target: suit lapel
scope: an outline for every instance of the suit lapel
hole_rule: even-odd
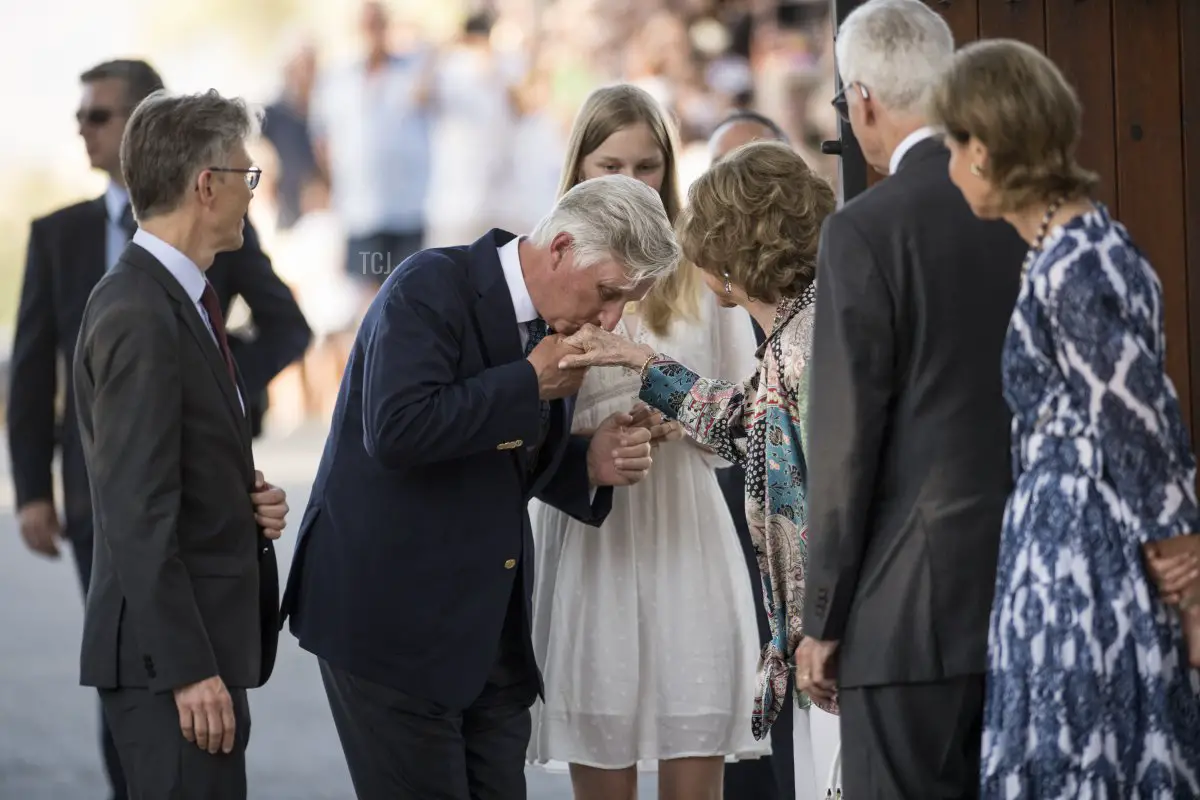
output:
[[[219,385],[228,407],[241,432],[244,415],[235,386],[230,377],[228,369],[208,327],[193,302],[180,290],[183,297],[179,302],[179,310],[182,318],[204,354],[208,365]]]
[[[252,473],[254,464],[252,445],[253,439],[248,405],[243,408],[243,402],[239,401],[236,409],[243,450]],[[234,358],[234,366],[237,382],[236,387],[243,401],[248,402],[249,395],[239,368]]]
[[[504,277],[497,250],[513,236],[496,231],[486,235],[472,245],[469,251],[469,268],[472,282],[478,293],[475,305],[475,315],[481,334],[481,341],[485,359],[491,367],[513,362],[523,356],[517,322],[511,295]]]
[[[122,255],[122,260],[152,275],[176,302],[179,314],[191,334],[196,340],[221,390],[240,436],[244,441],[247,422],[238,398],[237,389],[230,377],[227,367],[210,331],[193,302],[173,275],[151,254],[136,244],[129,244]]]
[[[474,307],[474,313],[484,358],[489,367],[511,363],[524,357],[513,301],[498,255],[498,248],[512,240],[514,235],[494,228],[470,246],[468,253],[468,268],[472,283],[478,294]],[[514,462],[524,475],[529,471],[528,456],[525,446],[513,449]]]

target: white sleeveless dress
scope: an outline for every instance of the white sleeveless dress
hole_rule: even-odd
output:
[[[533,644],[545,681],[545,703],[535,703],[528,759],[533,763],[567,762],[614,770],[653,760],[704,756],[759,757],[770,754],[769,740],[754,741],[750,724],[755,692],[755,674],[760,648],[753,603],[761,602],[757,587],[753,589],[732,521],[712,469],[728,464],[686,439],[657,447],[651,472],[639,485],[615,489],[611,514],[600,529],[589,527],[536,500],[529,505],[537,555],[533,607]],[[739,381],[754,373],[756,345],[748,315],[740,309],[719,309],[713,296],[705,290],[700,321],[677,321],[667,337],[656,337],[635,321],[636,338],[709,376]],[[621,368],[593,368],[589,373],[578,397],[573,426],[576,431],[593,429],[612,413],[628,411],[638,399],[639,377]],[[630,335],[624,321],[618,331]]]

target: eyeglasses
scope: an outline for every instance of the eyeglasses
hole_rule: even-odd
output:
[[[259,167],[243,168],[213,167],[208,167],[209,171],[216,172],[242,173],[249,189],[254,190],[258,185],[261,178],[262,171]]]
[[[846,123],[850,123],[849,106],[847,95],[847,90],[851,87],[857,87],[860,95],[864,99],[869,99],[869,94],[867,88],[861,84],[855,82],[844,86],[834,97],[831,101],[831,104],[836,110],[841,119]]]
[[[82,126],[101,127],[105,125],[115,116],[123,112],[123,110],[110,108],[96,107],[95,108],[83,109],[78,110],[75,115],[77,123]]]

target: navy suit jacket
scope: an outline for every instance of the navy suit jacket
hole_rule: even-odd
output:
[[[611,508],[612,488],[599,488],[593,499],[585,462],[589,439],[569,434],[574,401],[553,401],[550,429],[534,464],[526,448],[537,439],[541,427],[536,373],[523,354],[514,307],[496,249],[514,236],[494,229],[471,246],[426,250],[407,259],[387,279],[363,321],[346,368],[323,457],[299,531],[282,610],[302,648],[359,677],[450,708],[465,709],[479,695],[494,664],[512,591],[519,587],[524,602],[523,637],[528,663],[536,669],[528,632],[535,557],[526,502],[535,496],[584,522],[598,526]]]

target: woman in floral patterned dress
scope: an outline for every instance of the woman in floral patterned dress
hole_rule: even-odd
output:
[[[739,384],[702,377],[668,356],[590,325],[566,340],[585,352],[565,358],[563,366],[621,366],[641,374],[641,399],[683,425],[690,436],[746,469],[746,512],[763,580],[763,593],[773,639],[766,645],[752,721],[755,737],[764,738],[786,698],[788,662],[800,640],[801,605],[803,601],[806,527],[804,424],[807,402],[806,369],[814,321],[815,262],[821,224],[837,207],[833,190],[793,151],[783,144],[762,142],[742,146],[709,169],[692,186],[676,228],[686,258],[702,270],[706,282],[723,305],[744,307],[769,335],[759,350],[758,372]]]
[[[1195,584],[1194,548],[1200,519],[1195,490],[1196,466],[1174,388],[1166,373],[1162,290],[1156,274],[1125,228],[1089,197],[1096,180],[1073,160],[1081,122],[1080,102],[1055,66],[1037,50],[1016,41],[994,40],[963,47],[933,94],[932,117],[946,133],[951,176],[978,217],[1006,219],[1031,245],[1002,358],[1005,394],[1013,413],[1014,488],[1005,515],[989,638],[989,663],[981,775],[983,799],[1130,798],[1162,800],[1200,797],[1200,675],[1189,663],[1181,615],[1171,604],[1173,591]],[[1184,551],[1175,567],[1145,556],[1161,549]]]

